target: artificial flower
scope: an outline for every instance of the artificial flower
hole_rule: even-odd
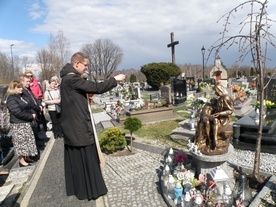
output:
[[[182,163],[187,164],[189,161],[188,157],[187,156],[187,155],[182,152],[178,152],[175,156],[174,159],[174,163],[179,164],[177,163]]]

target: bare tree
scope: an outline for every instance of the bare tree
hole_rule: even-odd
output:
[[[58,68],[61,69],[68,61],[69,63],[70,55],[70,43],[64,35],[62,30],[59,30],[55,38],[55,46],[57,55],[59,58],[59,64]]]
[[[47,49],[43,49],[37,52],[36,59],[37,63],[41,66],[41,79],[44,80],[48,80],[53,76],[59,76],[59,72],[61,69],[69,59],[70,47],[70,43],[64,35],[62,31],[63,30],[59,30],[56,36],[50,34],[48,46],[48,51]]]
[[[55,75],[59,76],[59,72],[64,65],[69,61],[70,49],[70,43],[64,35],[62,30],[58,30],[56,37],[51,34],[50,33],[49,45],[48,43],[50,57],[51,67],[51,71],[52,71],[51,75]]]
[[[21,59],[21,64],[23,68],[23,73],[25,71],[30,61],[29,60],[27,56],[23,56]]]
[[[14,55],[13,58],[13,67],[12,65],[13,69],[13,79],[18,79],[18,74],[19,74],[21,69],[20,65],[21,61],[20,57],[16,55]]]
[[[264,86],[264,65],[266,60],[268,59],[265,54],[264,48],[262,48],[262,44],[267,43],[271,46],[275,48],[275,45],[273,41],[275,41],[275,36],[270,32],[271,24],[276,22],[268,17],[267,9],[268,5],[268,1],[266,0],[262,2],[258,0],[249,0],[240,4],[221,17],[219,21],[223,19],[224,20],[222,36],[211,48],[211,52],[215,51],[217,54],[222,47],[227,47],[227,49],[234,45],[238,45],[238,49],[241,54],[239,58],[242,62],[248,54],[249,56],[250,54],[254,69],[258,75],[257,80],[258,78],[257,91],[258,95],[257,98],[260,103],[260,110],[258,132],[256,146],[254,165],[252,179],[259,182],[262,182],[260,175],[260,160],[261,144],[263,125],[263,118],[262,120],[264,105],[264,90],[266,86]],[[237,35],[227,36],[229,30],[231,17],[235,18],[235,13],[248,7],[249,7],[249,12],[239,23],[240,30]]]
[[[0,82],[3,83],[7,83],[11,81],[13,77],[12,76],[12,67],[10,58],[4,53],[1,53],[0,51],[0,74],[1,74],[0,78]]]
[[[43,50],[37,51],[36,56],[36,61],[39,65],[41,69],[41,79],[43,80],[47,80],[51,77],[53,72],[55,72],[53,66],[52,68],[51,56],[50,52],[45,49],[41,49]]]
[[[145,82],[146,80],[146,76],[139,70],[137,70],[132,68],[130,69],[116,70],[112,75],[114,76],[120,74],[121,74],[121,73],[126,75],[126,80],[127,82],[131,80],[130,79],[131,75],[135,75],[137,80],[137,81],[141,82]]]
[[[106,79],[110,77],[112,73],[116,70],[118,66],[121,62],[123,55],[122,49],[118,46],[114,44],[111,40],[107,39],[98,39],[92,44],[85,44],[82,48],[81,50],[89,56],[90,63],[89,64],[91,75],[94,80],[99,80],[99,78],[101,78]]]

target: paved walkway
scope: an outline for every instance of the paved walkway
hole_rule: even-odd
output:
[[[95,207],[155,207],[163,207],[167,206],[164,201],[160,193],[159,178],[160,168],[163,157],[161,154],[151,152],[140,149],[134,148],[134,154],[123,156],[105,155],[106,163],[103,170],[103,174],[108,190],[108,194],[100,198],[95,201],[79,200],[74,196],[66,196],[65,191],[65,185],[63,161],[64,161],[63,140],[51,138],[47,144],[47,148],[42,152],[44,153],[37,165],[35,172],[32,177],[28,186],[18,201],[21,207],[27,206],[32,207],[38,206],[45,207],[53,207],[57,206],[62,207],[80,206]],[[108,119],[106,112],[95,114],[96,123]]]
[[[136,149],[133,155],[121,156],[106,156],[106,160],[107,164],[104,168],[103,173],[109,192],[104,198],[104,202],[106,207],[163,207],[167,206],[164,201],[161,195],[160,190],[158,174],[160,173],[160,169],[162,157],[158,154],[147,152],[142,150]]]
[[[46,162],[44,166],[39,166],[43,168],[43,169],[38,180],[34,180],[31,182],[37,182],[30,185],[35,184],[34,188],[31,186],[25,196],[31,195],[28,201],[27,197],[21,202],[21,206],[35,207],[38,206],[42,207],[69,206],[79,206],[96,207],[96,201],[89,202],[86,200],[80,201],[74,196],[67,197],[65,193],[65,188],[64,169],[63,164],[64,158],[63,141],[62,139],[52,140],[48,143],[53,145]],[[39,177],[39,172],[34,175]]]

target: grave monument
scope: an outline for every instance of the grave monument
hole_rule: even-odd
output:
[[[258,132],[259,120],[256,114],[256,110],[252,110],[252,111],[237,121],[233,123],[233,128],[234,132],[233,137],[233,144],[235,148],[239,148],[249,150],[255,150],[256,143]],[[266,152],[276,154],[276,136],[275,138],[276,130],[276,108],[267,109],[266,115],[263,118],[263,122],[262,139],[261,143],[262,147],[262,152]],[[268,82],[268,78],[265,78],[265,83],[268,83],[267,87],[265,91],[265,99],[276,103],[276,79],[272,79],[269,83]]]
[[[209,155],[217,155],[227,153],[229,145],[230,139],[233,133],[232,128],[230,124],[231,120],[231,116],[233,112],[234,108],[234,104],[232,98],[228,94],[226,90],[223,86],[218,84],[214,89],[215,93],[218,97],[211,99],[209,103],[208,101],[202,109],[197,125],[195,137],[195,143],[200,151],[204,154]]]
[[[171,81],[172,91],[174,92],[173,95],[173,104],[176,105],[177,105],[186,101],[187,99],[187,88],[186,79],[184,79],[172,78]]]
[[[169,106],[172,102],[171,89],[171,87],[169,86],[162,86],[161,88],[160,86],[161,98],[161,102],[162,100],[166,101],[166,102]]]
[[[225,170],[228,171],[227,161],[231,155],[233,151],[233,147],[230,142],[233,132],[231,124],[231,119],[234,108],[234,104],[232,98],[228,95],[227,91],[221,84],[217,84],[213,89],[217,97],[212,98],[211,100],[204,105],[198,119],[196,131],[193,142],[190,147],[191,153],[192,151],[193,162],[196,163],[196,170],[198,174],[203,173],[210,173],[210,169],[211,170],[216,167],[220,167]]]
[[[169,48],[171,48],[172,58],[172,63],[175,64],[175,45],[179,44],[179,41],[174,41],[174,34],[172,31],[170,35],[171,37],[171,43],[166,46]]]

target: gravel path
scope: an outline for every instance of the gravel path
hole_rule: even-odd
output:
[[[230,159],[229,162],[242,167],[245,167],[253,169],[255,156],[255,152],[250,151],[246,150],[241,150],[235,149],[233,154]],[[276,154],[262,153],[261,152],[260,161],[260,171],[265,172],[271,174],[276,174]]]

